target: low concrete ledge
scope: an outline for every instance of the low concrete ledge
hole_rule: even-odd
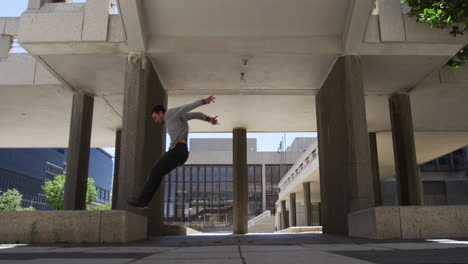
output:
[[[295,227],[290,227],[276,232],[279,233],[293,233],[310,232],[314,232],[318,233],[322,232],[322,226],[299,226]]]
[[[59,242],[72,243],[121,243],[138,240],[142,240],[147,238],[147,217],[124,211],[112,210],[114,211],[46,211],[24,212],[0,212],[0,243],[55,243]]]
[[[163,236],[183,236],[199,234],[203,234],[203,232],[198,231],[194,229],[185,227],[184,226],[174,225],[169,225],[165,224],[163,228]]]
[[[391,206],[387,207],[378,207],[360,211],[348,215],[348,224],[349,236],[378,239],[414,239],[437,238],[464,238],[468,237],[468,206],[406,206],[396,207]]]

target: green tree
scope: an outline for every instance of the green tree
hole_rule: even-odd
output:
[[[112,210],[112,206],[109,202],[108,204],[100,205],[95,205],[91,204],[87,206],[87,210]]]
[[[431,27],[443,29],[447,27],[451,28],[450,34],[455,37],[459,35],[463,35],[468,29],[468,0],[403,0],[402,3],[407,3],[411,8],[409,15],[416,18],[418,22],[426,22],[430,23]],[[460,68],[468,59],[468,46],[466,46],[455,55],[448,63],[451,67]]]
[[[48,205],[57,210],[63,210],[64,191],[65,187],[65,181],[66,177],[63,173],[55,177],[54,181],[49,181],[45,182],[45,186],[43,187],[47,200]],[[88,206],[97,199],[97,190],[94,184],[94,179],[88,177],[87,188],[86,202]]]
[[[18,190],[14,189],[9,189],[8,191],[4,192],[5,193],[0,192],[0,211],[33,211],[36,210],[32,207],[30,207],[24,208],[20,206],[21,201],[23,196]]]

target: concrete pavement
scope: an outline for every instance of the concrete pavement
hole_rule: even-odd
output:
[[[149,263],[217,263],[230,264],[267,263],[271,264],[278,263],[468,263],[468,239],[462,240],[451,240],[447,239],[429,240],[382,241],[316,234],[274,234],[224,235],[207,234],[184,237],[156,237],[146,241],[123,244],[55,244],[35,246],[25,245],[0,245],[0,263],[77,263],[81,264],[96,263],[132,263],[136,264]]]

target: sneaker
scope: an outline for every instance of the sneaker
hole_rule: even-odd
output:
[[[144,209],[148,208],[148,203],[139,201],[140,200],[127,200],[127,204],[129,204],[129,205],[138,209]]]

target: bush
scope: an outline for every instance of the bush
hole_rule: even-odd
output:
[[[20,206],[22,198],[22,194],[17,190],[15,189],[11,189],[6,192],[2,194],[0,191],[0,211],[35,211],[34,207],[30,207],[24,208]]]
[[[54,181],[49,181],[45,182],[45,186],[43,187],[47,200],[47,204],[56,210],[63,210],[63,205],[65,185],[65,180],[66,178],[64,174],[60,174],[55,177]],[[88,177],[87,188],[86,202],[88,206],[97,199],[97,191],[94,185],[94,179]]]

